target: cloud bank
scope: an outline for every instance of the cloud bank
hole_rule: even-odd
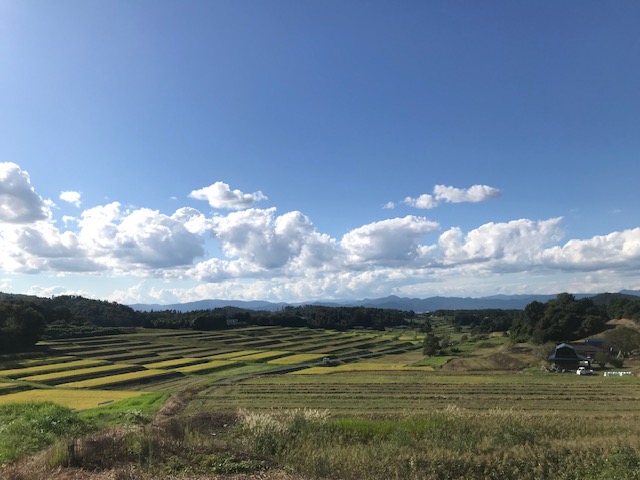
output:
[[[495,286],[509,278],[525,283],[527,276],[545,276],[550,279],[579,272],[597,288],[604,278],[636,279],[640,263],[640,227],[585,239],[564,239],[563,218],[537,219],[517,219],[506,222],[486,223],[464,232],[460,227],[445,228],[426,217],[410,215],[366,223],[335,238],[318,231],[310,218],[298,211],[279,213],[275,207],[256,208],[252,205],[267,198],[260,192],[245,194],[221,182],[192,192],[192,198],[206,199],[212,207],[233,211],[207,215],[194,208],[182,207],[169,214],[147,208],[126,209],[117,201],[84,209],[77,218],[66,217],[61,228],[54,220],[49,201],[42,198],[32,186],[29,175],[14,163],[0,164],[0,271],[6,274],[83,275],[126,276],[140,279],[135,288],[115,291],[110,298],[119,301],[186,301],[212,297],[296,301],[338,298],[360,298],[393,293],[413,293],[440,283],[462,288],[481,281]],[[500,194],[491,187],[477,185],[465,190],[436,185],[432,194],[414,199],[424,209],[432,202],[479,202]],[[64,201],[80,202],[80,195],[68,191]],[[152,283],[157,280],[170,283],[161,288]],[[49,287],[32,287],[46,292]]]

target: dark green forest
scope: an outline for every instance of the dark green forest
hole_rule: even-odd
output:
[[[517,342],[530,342],[540,344],[550,341],[569,341],[602,332],[606,329],[606,322],[611,318],[605,305],[596,305],[591,298],[576,299],[574,295],[567,293],[561,293],[557,298],[544,303],[536,301],[532,302],[525,307],[524,311],[516,316],[510,329],[511,338]]]
[[[117,303],[90,299],[79,296],[60,296],[48,298],[0,293],[0,352],[20,351],[33,346],[41,339],[89,336],[119,333],[133,327],[172,329],[216,330],[246,325],[305,327],[344,330],[353,328],[382,329],[404,325],[423,329],[428,325],[424,315],[417,315],[412,311],[363,307],[332,307],[315,305],[289,306],[277,311],[259,311],[230,307],[184,312],[172,310],[141,312]],[[509,330],[512,340],[539,343],[550,341],[569,341],[604,331],[609,318],[627,318],[640,321],[640,298],[616,294],[605,294],[590,298],[576,299],[572,294],[564,293],[545,303],[534,301],[521,310],[441,310],[429,313],[429,316],[444,317],[456,328],[467,327],[479,333]]]

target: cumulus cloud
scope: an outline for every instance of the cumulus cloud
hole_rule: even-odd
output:
[[[191,197],[208,200],[212,206],[233,211],[209,216],[186,206],[169,215],[149,208],[126,209],[117,201],[89,208],[74,217],[64,216],[58,225],[52,219],[51,201],[42,199],[31,185],[29,175],[12,162],[0,165],[0,271],[7,273],[59,273],[83,275],[99,272],[151,280],[113,294],[123,299],[143,298],[147,301],[189,301],[208,297],[305,301],[316,298],[357,298],[403,292],[422,297],[420,289],[439,288],[439,293],[461,293],[487,288],[494,292],[504,285],[505,273],[523,292],[536,290],[529,282],[539,274],[548,281],[541,288],[563,284],[598,289],[615,273],[617,285],[630,287],[628,280],[640,267],[640,227],[585,239],[563,239],[562,218],[539,220],[522,219],[499,223],[488,223],[466,231],[456,226],[440,233],[440,224],[419,216],[387,219],[357,227],[337,239],[317,231],[310,219],[298,210],[280,214],[274,209],[248,208],[266,197],[260,192],[245,194],[220,182],[192,193]],[[406,205],[427,209],[444,202],[478,202],[500,195],[497,189],[479,184],[464,190],[437,184],[432,193],[404,199]],[[167,279],[182,279],[199,285],[188,288],[156,286]],[[67,190],[59,195],[61,200],[80,205],[81,194]],[[55,291],[40,286],[42,294]],[[386,208],[396,207],[390,202]]]
[[[450,186],[440,185],[436,185],[433,190],[433,194],[423,194],[417,197],[406,197],[403,202],[406,205],[422,209],[431,209],[437,207],[441,202],[454,203],[461,203],[466,202],[475,203],[485,201],[498,196],[501,194],[500,190],[486,185],[474,185],[467,189],[462,189]]]
[[[417,208],[424,209],[430,209],[436,207],[439,203],[433,195],[427,194],[423,194],[416,198],[406,197],[403,202],[407,205]]]
[[[122,213],[118,201],[107,205],[92,208],[83,212],[79,224],[80,228],[79,239],[89,251],[91,255],[100,258],[102,262],[114,268],[138,267],[144,269],[158,269],[191,265],[196,258],[204,255],[203,238],[197,233],[201,230],[199,212],[192,209],[181,209],[171,217],[154,210],[144,208]]]
[[[231,213],[226,216],[218,216],[213,218],[215,236],[220,240],[223,251],[227,257],[237,258],[265,269],[275,269],[283,266],[291,259],[299,254],[308,237],[314,233],[314,228],[310,220],[300,212],[296,211],[286,213],[280,216],[275,216],[276,208],[268,209],[251,209]]]
[[[28,173],[20,168],[17,164],[9,162],[0,163],[0,223],[25,224],[49,219],[51,215],[50,203],[42,199],[35,191],[30,182],[30,178]]]
[[[402,218],[394,218],[372,223],[355,229],[344,235],[340,244],[351,264],[366,263],[374,263],[378,265],[406,264],[418,256],[419,241],[427,234],[438,230],[439,226],[436,222],[430,221],[423,217],[409,216]]]
[[[81,203],[81,194],[80,192],[72,191],[62,191],[59,196],[60,200],[70,203],[76,206],[76,207],[80,207]]]
[[[239,190],[232,190],[228,184],[221,182],[217,182],[209,186],[198,190],[192,191],[189,196],[195,199],[208,201],[210,206],[217,209],[240,210],[251,207],[258,202],[268,198],[260,191],[249,194],[243,192]]]
[[[461,189],[450,186],[440,185],[436,185],[433,192],[436,199],[442,201],[453,203],[471,202],[474,203],[481,202],[496,197],[500,195],[500,190],[486,185],[474,185],[467,189]]]
[[[590,270],[615,269],[638,269],[640,265],[640,228],[636,228],[601,236],[597,236],[584,240],[571,239],[562,246],[554,246],[545,250],[541,256],[547,265],[564,269]]]
[[[499,268],[526,268],[540,263],[540,257],[544,249],[561,239],[562,232],[559,226],[562,218],[554,218],[549,220],[537,221],[522,219],[504,223],[492,223],[485,224],[471,231],[464,235],[459,228],[451,228],[440,236],[438,243],[441,257],[442,265],[452,265],[468,263],[490,262]]]

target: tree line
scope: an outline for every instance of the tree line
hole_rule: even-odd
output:
[[[227,307],[187,312],[179,312],[172,310],[163,311],[141,312],[142,326],[149,328],[168,328],[204,330],[212,330],[226,328],[231,325],[250,325],[321,328],[343,330],[360,327],[382,330],[386,327],[391,327],[405,324],[407,320],[415,317],[415,312],[390,309],[363,307],[334,307],[314,305],[303,306],[287,306],[277,311],[263,311],[247,310],[235,307]]]
[[[383,329],[402,325],[417,326],[428,332],[428,323],[411,311],[365,307],[338,307],[315,305],[289,306],[277,311],[257,311],[231,307],[183,312],[173,310],[142,312],[114,302],[87,299],[80,296],[61,296],[46,298],[0,293],[0,353],[24,349],[42,339],[109,334],[131,327],[207,330],[223,329],[236,325],[263,325],[320,328],[344,330],[354,328]],[[493,309],[479,310],[439,310],[428,315],[448,318],[456,330],[468,326],[473,332],[485,333],[508,330],[513,341],[539,343],[550,341],[569,341],[604,331],[609,318],[630,318],[640,322],[640,298],[611,294],[599,299],[593,298],[576,299],[572,294],[564,293],[545,303],[533,301],[522,311]]]
[[[278,311],[256,311],[230,307],[184,312],[173,310],[141,312],[117,303],[90,299],[79,296],[59,296],[50,298],[5,294],[0,294],[0,353],[20,351],[33,346],[41,339],[65,338],[120,333],[126,328],[137,327],[172,329],[212,330],[229,328],[238,325],[264,325],[321,328],[342,330],[357,328],[383,329],[404,324],[406,320],[415,317],[415,312],[388,309],[359,307],[333,307],[309,305],[296,307],[286,307]]]

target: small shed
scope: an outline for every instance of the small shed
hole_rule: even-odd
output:
[[[563,370],[576,370],[581,366],[585,366],[590,369],[591,363],[591,359],[583,355],[578,354],[572,345],[566,343],[562,343],[556,346],[554,354],[548,357],[549,361],[555,364],[556,367]]]

